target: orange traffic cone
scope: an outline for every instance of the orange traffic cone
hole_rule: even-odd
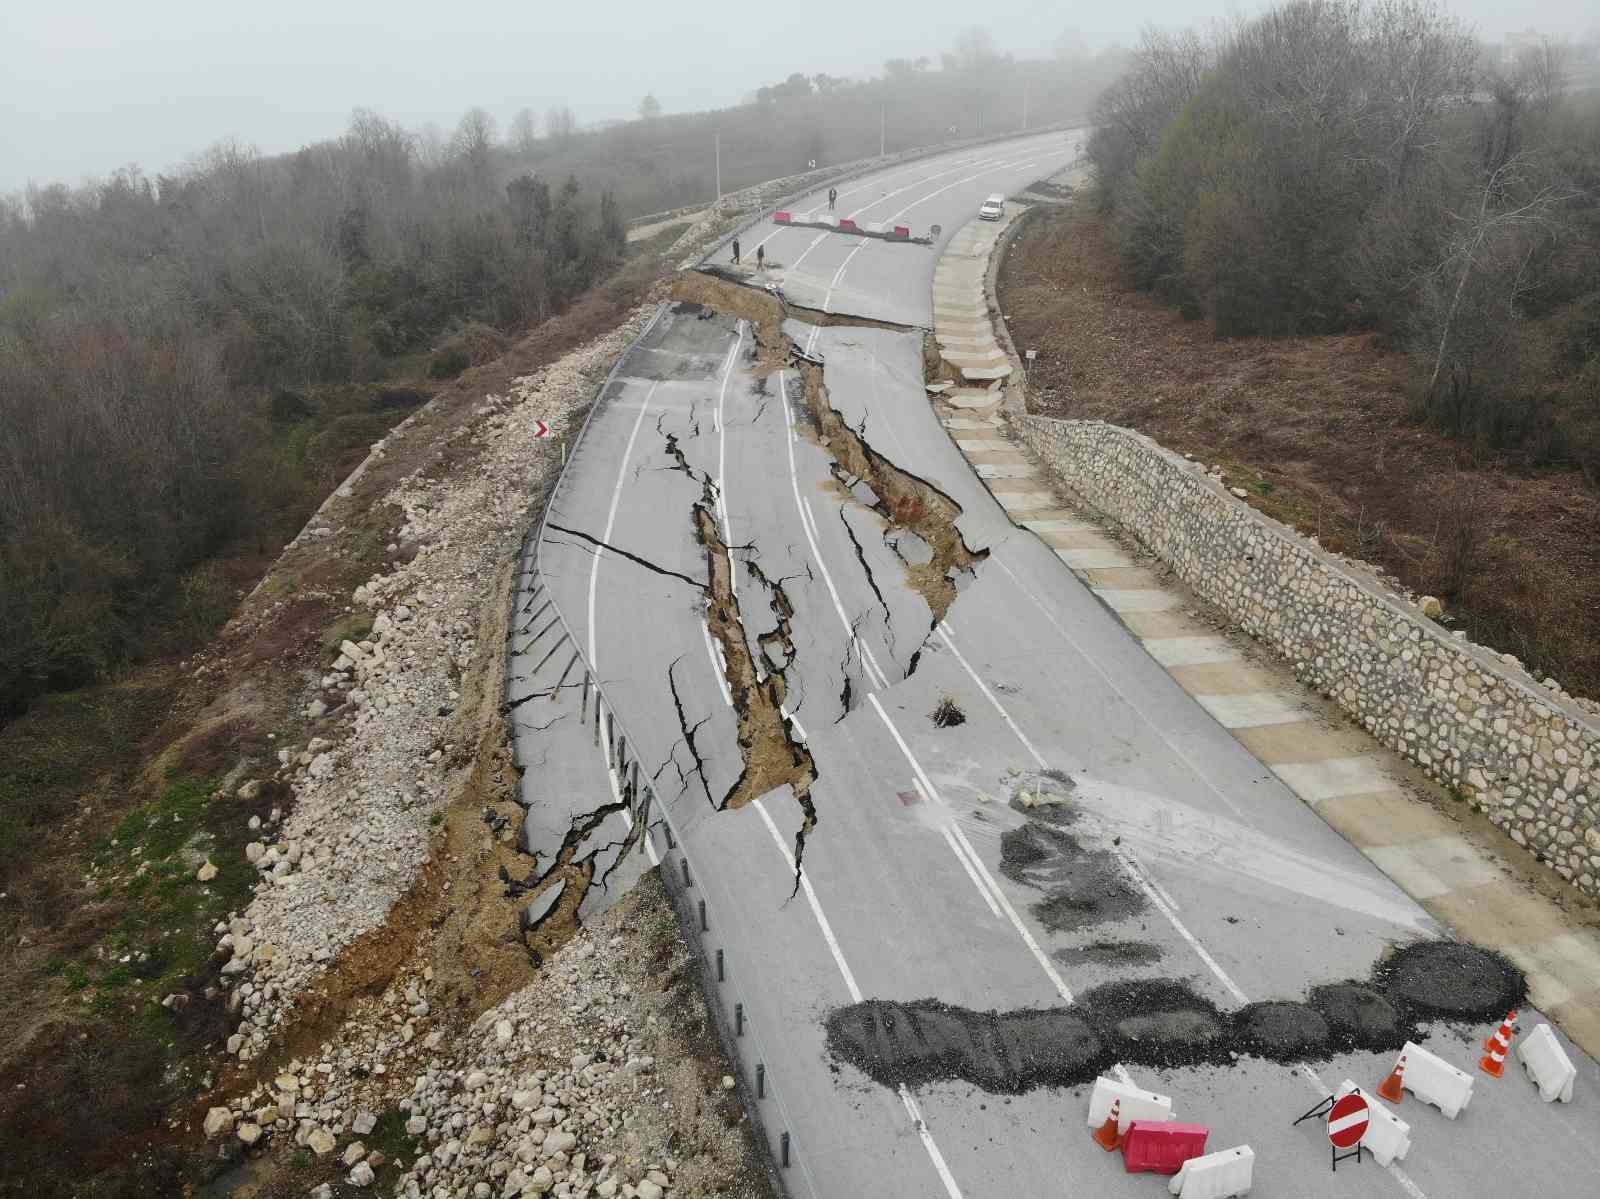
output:
[[[1507,1016],[1493,1035],[1485,1043],[1486,1053],[1479,1061],[1479,1068],[1492,1077],[1499,1078],[1503,1076],[1505,1059],[1510,1047],[1516,1015],[1514,1009]]]
[[[1119,1147],[1123,1139],[1119,1131],[1120,1098],[1115,1098],[1106,1120],[1100,1128],[1092,1134],[1094,1140],[1105,1150],[1112,1151]]]
[[[1514,1032],[1514,1026],[1518,1014],[1516,1010],[1511,1010],[1500,1024],[1498,1029],[1484,1044],[1485,1050],[1492,1050],[1498,1047],[1503,1051],[1509,1049],[1511,1038]]]
[[[1406,1056],[1402,1054],[1397,1061],[1391,1073],[1378,1088],[1377,1092],[1379,1096],[1391,1103],[1399,1103],[1404,1099],[1403,1078]]]

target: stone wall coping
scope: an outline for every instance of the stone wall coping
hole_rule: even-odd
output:
[[[1418,607],[1380,579],[1371,566],[1333,555],[1317,542],[1239,499],[1207,472],[1200,462],[1185,458],[1138,431],[1099,420],[1066,420],[1030,414],[1011,418],[1020,423],[1048,428],[1052,424],[1098,427],[1134,441],[1178,469],[1185,470],[1203,482],[1216,497],[1242,510],[1258,531],[1285,542],[1311,558],[1320,567],[1344,578],[1399,619],[1403,619],[1440,647],[1459,653],[1472,661],[1478,669],[1517,691],[1527,700],[1569,720],[1600,742],[1600,720],[1569,700],[1553,695],[1526,672],[1504,661],[1498,652],[1466,639],[1454,637],[1423,615]]]

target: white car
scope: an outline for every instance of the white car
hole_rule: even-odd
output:
[[[996,193],[987,197],[980,207],[979,214],[982,220],[1000,221],[1004,216],[1005,200],[1004,195]]]

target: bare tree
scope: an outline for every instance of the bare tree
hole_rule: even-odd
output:
[[[537,135],[537,125],[535,115],[530,108],[524,107],[518,111],[512,119],[508,132],[508,141],[516,152],[525,156],[531,154],[536,149]]]
[[[546,113],[546,131],[549,138],[556,141],[565,141],[576,133],[577,121],[571,107],[563,106],[552,106]]]

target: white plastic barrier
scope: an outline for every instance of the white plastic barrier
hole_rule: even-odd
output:
[[[1407,1060],[1403,1076],[1403,1085],[1422,1101],[1436,1106],[1448,1118],[1453,1120],[1468,1104],[1472,1096],[1473,1077],[1409,1040],[1401,1051]]]
[[[1227,1199],[1248,1194],[1252,1184],[1254,1153],[1248,1145],[1220,1151],[1189,1159],[1169,1181],[1169,1193],[1183,1199]]]
[[[1515,1052],[1529,1078],[1538,1088],[1541,1099],[1548,1103],[1557,1099],[1571,1103],[1577,1071],[1575,1067],[1548,1024],[1542,1023],[1516,1044]]]
[[[1349,1080],[1345,1080],[1337,1093],[1338,1098],[1353,1092],[1360,1093],[1369,1106],[1369,1126],[1360,1143],[1372,1152],[1382,1166],[1387,1167],[1391,1162],[1405,1159],[1411,1145],[1410,1125],[1398,1117],[1375,1096]]]
[[[1101,1127],[1109,1115],[1114,1100],[1120,1100],[1118,1127],[1120,1133],[1126,1133],[1129,1124],[1135,1120],[1158,1121],[1172,1121],[1174,1116],[1170,1097],[1147,1091],[1103,1077],[1098,1077],[1091,1095],[1087,1124],[1092,1130]]]

